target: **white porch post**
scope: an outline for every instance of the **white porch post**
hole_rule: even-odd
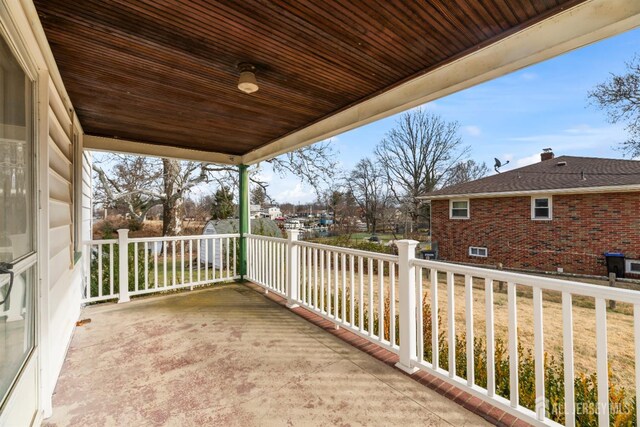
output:
[[[398,248],[399,256],[399,316],[400,326],[399,361],[395,366],[411,375],[419,369],[411,365],[417,359],[417,349],[416,324],[417,320],[416,311],[415,272],[415,267],[411,264],[411,260],[415,258],[415,250],[418,242],[413,240],[401,240],[396,243]]]
[[[128,288],[129,286],[128,257],[128,237],[129,229],[118,229],[119,269],[118,281],[119,287],[119,296],[118,303],[124,303],[130,301]]]
[[[299,230],[292,230],[288,230],[288,266],[287,270],[288,274],[287,281],[287,308],[293,308],[298,307],[297,301],[298,299],[298,287],[299,289],[298,280],[298,246],[294,243],[298,240]]]

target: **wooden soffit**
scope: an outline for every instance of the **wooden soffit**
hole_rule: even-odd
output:
[[[242,156],[302,130],[533,25],[582,2],[578,0],[452,0],[404,1],[366,0],[280,1],[131,0],[35,0],[35,6],[66,88],[86,134],[164,146]],[[260,90],[250,95],[237,90],[238,63],[254,63]]]

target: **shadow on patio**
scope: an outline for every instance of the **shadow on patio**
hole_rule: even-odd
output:
[[[233,284],[182,294],[142,299],[123,305],[108,304],[85,308],[82,317],[92,319],[91,323],[76,329],[53,399],[54,407],[53,415],[45,425],[53,426],[80,425],[434,425],[485,425],[485,421],[450,400],[266,298],[246,285]]]

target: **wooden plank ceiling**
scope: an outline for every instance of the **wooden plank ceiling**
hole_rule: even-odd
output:
[[[269,1],[263,0],[222,1],[208,0],[35,0],[35,4],[70,97],[87,134],[239,155],[244,154],[456,58],[580,2],[576,0],[442,0],[400,1],[378,0]],[[259,91],[248,96],[237,89],[237,65],[240,61],[256,64]]]

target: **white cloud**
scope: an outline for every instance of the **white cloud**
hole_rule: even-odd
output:
[[[541,160],[540,155],[540,153],[536,153],[526,157],[517,159],[515,162],[515,166],[520,167],[521,167],[533,164],[538,162]]]
[[[538,76],[536,73],[530,72],[523,72],[520,76],[522,79],[527,81],[534,80],[538,78]]]
[[[286,182],[278,182],[278,184],[285,184],[281,188],[270,188],[270,190],[276,190],[272,193],[276,201],[298,203],[309,203],[314,201],[316,197],[314,192],[304,186],[301,182],[297,182],[292,187],[290,183]],[[281,185],[276,186],[281,187]]]
[[[272,170],[270,165],[266,164],[260,164],[259,169],[256,171],[255,178],[261,181],[268,183],[272,182],[274,178],[274,174]]]
[[[586,124],[581,124],[560,131],[556,133],[526,136],[520,137],[510,138],[509,141],[525,143],[529,146],[534,146],[541,150],[548,147],[553,149],[556,155],[562,155],[566,154],[575,155],[584,155],[585,150],[604,149],[608,152],[612,148],[625,139],[626,135],[622,126],[592,127]]]
[[[480,136],[482,133],[480,127],[473,125],[468,125],[470,126],[465,126],[461,129],[469,135],[475,137]]]
[[[585,156],[610,156],[610,149],[626,138],[624,128],[617,126],[593,127],[587,124],[579,124],[554,133],[516,137],[507,140],[513,143],[522,144],[524,149],[514,154],[503,154],[501,160],[510,160],[509,167],[501,169],[503,171],[536,163],[540,161],[540,154],[544,148],[551,148],[556,156],[566,155]],[[536,150],[532,154],[531,150]]]

